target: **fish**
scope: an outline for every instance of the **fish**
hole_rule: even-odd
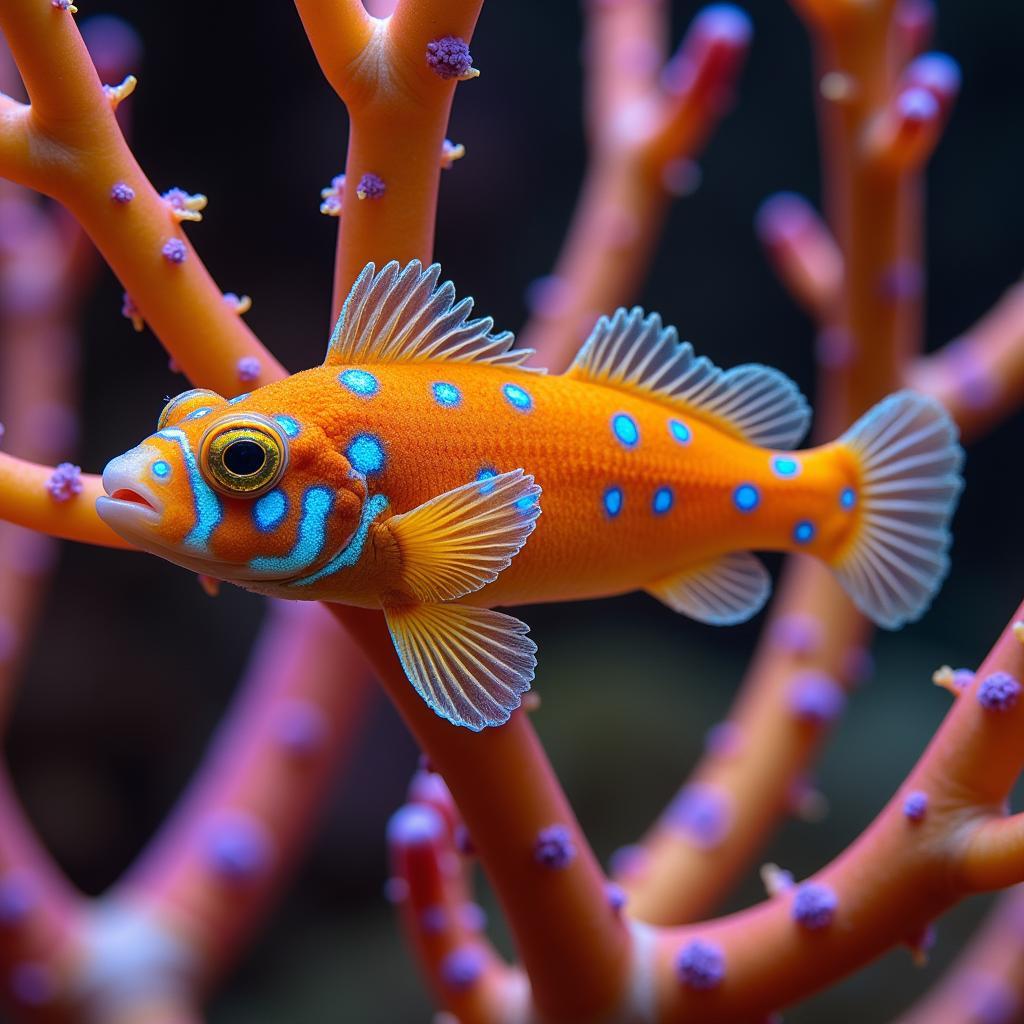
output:
[[[962,454],[955,424],[938,401],[910,390],[889,395],[834,442],[798,451],[810,419],[810,408],[794,383],[776,369],[751,363],[723,371],[640,307],[601,317],[566,373],[554,376],[525,364],[531,353],[455,293],[437,265],[366,265],[344,303],[322,365],[230,399],[196,388],[167,401],[153,434],[106,466],[96,512],[115,532],[136,546],[209,578],[281,599],[335,602],[383,611],[399,659],[412,686],[437,715],[474,732],[506,722],[535,677],[537,649],[524,622],[499,608],[544,602],[592,599],[643,589],[673,610],[700,622],[725,626],[748,620],[764,606],[772,587],[769,573],[754,551],[802,552],[828,564],[859,610],[882,627],[897,628],[923,614],[949,570],[950,522],[962,485]]]

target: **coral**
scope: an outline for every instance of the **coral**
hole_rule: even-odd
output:
[[[864,671],[871,631],[828,575],[807,561],[793,561],[734,709],[708,735],[703,759],[647,835],[616,857],[609,880],[581,828],[524,707],[503,727],[473,734],[436,718],[409,687],[380,614],[365,609],[274,604],[234,704],[184,796],[126,876],[100,901],[79,894],[49,858],[0,772],[0,972],[14,1019],[155,1024],[199,1020],[199,1004],[254,933],[292,871],[334,774],[348,757],[374,672],[427,758],[388,828],[392,899],[437,1005],[463,1024],[627,1018],[661,1022],[757,1020],[826,986],[901,943],[923,952],[932,920],[968,894],[1024,882],[1024,816],[1004,810],[1024,763],[1022,605],[976,671],[940,669],[935,680],[958,696],[935,735],[888,805],[842,854],[800,884],[775,865],[763,871],[769,899],[742,912],[696,923],[747,867],[811,771],[813,760]],[[241,319],[251,302],[217,287],[183,230],[201,217],[205,196],[151,186],[125,138],[134,76],[104,87],[68,2],[8,0],[0,22],[30,101],[15,100],[16,74],[0,95],[0,197],[23,205],[33,242],[0,264],[0,296],[13,343],[2,347],[7,452],[0,453],[0,560],[7,567],[27,545],[25,530],[102,546],[127,547],[93,512],[102,481],[64,459],[73,437],[31,430],[21,380],[67,411],[72,377],[64,349],[80,295],[80,230],[89,237],[125,287],[123,312],[138,330],[147,324],[191,383],[232,397],[287,372]],[[939,140],[960,84],[956,64],[941,54],[922,54],[930,15],[922,3],[849,4],[842,0],[793,0],[814,39],[826,217],[797,195],[780,193],[761,206],[756,230],[781,281],[818,327],[818,432],[832,437],[888,391],[910,383],[942,399],[970,440],[993,428],[1024,402],[1024,292],[1018,284],[963,338],[924,355],[921,325],[924,272],[920,225],[923,166]],[[543,363],[562,368],[595,312],[634,299],[674,197],[689,194],[701,179],[694,162],[728,106],[752,33],[747,17],[729,4],[705,7],[667,60],[668,6],[660,0],[589,0],[585,8],[585,85],[591,156],[577,209],[553,273],[534,284],[526,337]],[[347,166],[322,193],[322,212],[339,217],[332,314],[365,263],[431,259],[440,172],[464,154],[445,137],[456,86],[478,75],[468,49],[483,0],[405,0],[373,14],[357,0],[297,0],[297,9],[323,74],[349,111]],[[1015,891],[940,989],[904,1018],[921,1024],[1014,1012],[1024,990],[1019,891]],[[0,698],[6,706],[23,641],[40,614],[41,574],[0,573]],[[478,858],[501,902],[519,960],[510,965],[489,942],[472,886],[472,858]],[[62,235],[54,211],[28,199],[28,188],[52,196],[79,225]],[[8,286],[22,260],[40,285],[29,297]]]

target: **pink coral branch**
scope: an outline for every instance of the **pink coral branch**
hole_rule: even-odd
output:
[[[599,315],[632,300],[652,257],[670,199],[695,187],[699,171],[693,162],[726,109],[750,40],[750,23],[739,9],[726,5],[709,6],[696,17],[676,56],[663,68],[668,39],[668,13],[665,3],[640,0],[612,3],[591,0],[585,5],[586,25],[585,56],[588,129],[592,153],[577,208],[552,276],[534,288],[531,319],[523,331],[523,344],[537,349],[542,362],[557,368],[570,360]]]
[[[280,894],[310,836],[329,787],[352,753],[364,706],[370,695],[368,674],[355,645],[320,607],[273,603],[238,695],[191,785],[154,840],[116,888],[117,898],[147,907],[201,953],[200,983],[207,985],[230,965]]]

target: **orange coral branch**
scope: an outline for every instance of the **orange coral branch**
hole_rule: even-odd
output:
[[[0,520],[8,522],[56,537],[109,547],[130,549],[131,545],[117,535],[97,517],[94,506],[96,498],[105,493],[99,476],[84,474],[80,477],[81,491],[62,501],[54,499],[48,491],[48,484],[55,472],[53,468],[33,463],[0,453]]]
[[[979,436],[1019,409],[1024,398],[1024,284],[1015,284],[980,321],[961,337],[952,341],[934,353],[919,359],[911,368],[908,379],[913,386],[938,397],[951,412],[967,440]]]
[[[696,188],[699,172],[693,161],[725,110],[749,43],[750,23],[739,9],[719,4],[698,14],[680,48],[659,79],[668,40],[668,12],[665,3],[636,0],[611,4],[590,0],[586,5],[586,85],[591,159],[572,223],[552,277],[543,283],[532,304],[532,317],[523,332],[523,344],[538,349],[544,362],[556,367],[568,363],[598,316],[632,300],[652,256],[670,198]]]
[[[519,710],[506,725],[477,734],[450,726],[430,711],[409,684],[379,613],[332,605],[330,610],[358,640],[374,666],[385,689],[436,770],[447,782],[475,847],[498,894],[530,982],[534,1003],[545,1020],[592,1020],[619,1003],[628,968],[629,936],[620,919],[609,909],[604,893],[604,877],[525,714]],[[552,825],[564,830],[567,860],[555,868],[539,857],[537,844]]]
[[[905,784],[866,832],[832,864],[796,889],[786,889],[763,905],[707,924],[664,931],[658,935],[656,953],[658,1020],[665,1023],[748,1020],[786,1005],[830,983],[897,943],[913,940],[936,914],[979,885],[1024,880],[1024,858],[1000,875],[1001,852],[985,842],[1024,763],[1024,710],[1019,679],[1024,668],[1024,648],[1009,623],[969,687],[965,688]],[[717,982],[701,990],[693,981],[693,941],[711,945]]]
[[[356,22],[351,2],[330,13],[319,0],[296,0],[296,5],[326,77],[347,105],[351,123],[336,256],[333,307],[335,317],[354,279],[367,262],[405,261],[432,253],[442,149],[456,84],[460,77],[468,77],[468,46],[483,0],[461,0],[443,5],[415,0],[401,0],[391,18]],[[450,60],[442,63],[428,56],[428,47],[437,40],[455,39],[465,47],[466,74],[458,74],[460,49],[450,48]],[[341,18],[354,32],[340,50],[337,45]]]
[[[138,309],[186,374],[227,395],[243,390],[238,367],[242,358],[256,361],[245,375],[246,384],[267,382],[283,370],[238,317],[189,244],[172,212],[144,175],[126,143],[114,115],[113,104],[103,88],[71,14],[50,4],[13,0],[0,8],[0,23],[28,90],[31,106],[5,106],[0,121],[0,174],[59,199],[72,211],[129,292]],[[113,194],[116,185],[127,187],[132,198],[119,201]]]

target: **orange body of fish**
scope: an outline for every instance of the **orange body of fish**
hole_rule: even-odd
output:
[[[565,376],[526,370],[509,334],[493,335],[490,319],[469,320],[469,302],[456,303],[451,285],[437,286],[438,269],[391,264],[379,273],[369,266],[352,290],[323,365],[230,401],[206,391],[187,392],[167,405],[157,433],[107,467],[100,515],[132,542],[194,570],[273,596],[382,607],[409,679],[439,715],[475,729],[505,721],[533,677],[534,649],[523,624],[494,606],[597,597],[644,588],[681,613],[718,625],[740,621],[760,610],[770,590],[769,576],[751,550],[804,551],[830,564],[860,607],[883,625],[896,626],[922,612],[946,571],[947,525],[959,487],[960,451],[951,422],[938,404],[908,391],[890,397],[833,444],[796,452],[810,414],[797,389],[778,372],[755,365],[722,372],[639,309],[602,319]]]

